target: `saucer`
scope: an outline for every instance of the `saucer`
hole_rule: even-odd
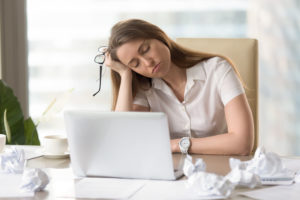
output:
[[[64,158],[68,158],[70,154],[68,153],[70,152],[66,152],[63,154],[50,154],[45,152],[44,154],[43,152],[43,156],[46,158],[57,159]]]
[[[41,155],[46,158],[55,159],[68,158],[70,154],[68,151],[62,154],[53,154],[45,152],[42,148],[40,151],[40,153]]]

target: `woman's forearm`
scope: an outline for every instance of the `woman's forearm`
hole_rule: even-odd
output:
[[[116,105],[115,111],[132,111],[133,102],[132,91],[132,72],[128,70],[127,72],[121,75],[121,81],[119,90],[118,97]]]
[[[232,155],[248,155],[250,154],[252,150],[253,142],[251,137],[246,138],[245,136],[239,135],[232,133],[225,133],[227,134],[223,134],[202,138],[192,138],[191,147],[189,152],[192,153],[211,154]]]
[[[206,154],[227,155],[248,155],[251,153],[253,145],[252,137],[249,137],[245,138],[244,136],[235,134],[233,133],[226,133],[224,134],[223,134],[212,136],[201,138],[191,138],[191,145],[188,152],[192,154]],[[175,139],[171,141],[172,151],[175,152],[180,152],[179,143],[180,139]]]

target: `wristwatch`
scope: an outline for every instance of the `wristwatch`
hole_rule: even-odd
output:
[[[187,154],[190,146],[191,141],[190,143],[190,138],[188,137],[184,137],[179,141],[179,145],[181,153],[186,154]]]

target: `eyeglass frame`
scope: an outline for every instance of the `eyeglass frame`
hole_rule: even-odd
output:
[[[99,64],[99,88],[97,92],[92,95],[95,96],[100,92],[101,88],[102,72],[102,68],[105,61],[105,54],[107,51],[108,47],[106,46],[102,46],[98,48],[98,50],[99,54],[96,55],[94,59],[94,62],[98,64]],[[104,56],[104,58],[102,62],[98,62],[97,59],[97,58],[101,56]],[[105,51],[101,51],[101,49],[103,49],[106,48]]]

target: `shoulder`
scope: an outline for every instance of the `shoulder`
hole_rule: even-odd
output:
[[[213,70],[213,71],[222,69],[223,68],[231,68],[231,65],[226,59],[216,56],[217,57],[213,57],[206,60],[202,62],[203,65],[206,70]]]
[[[206,73],[206,74],[211,75],[218,77],[222,77],[225,74],[231,70],[232,70],[232,66],[231,65],[226,59],[219,57],[215,56],[217,57],[213,57],[202,62],[203,67]]]

